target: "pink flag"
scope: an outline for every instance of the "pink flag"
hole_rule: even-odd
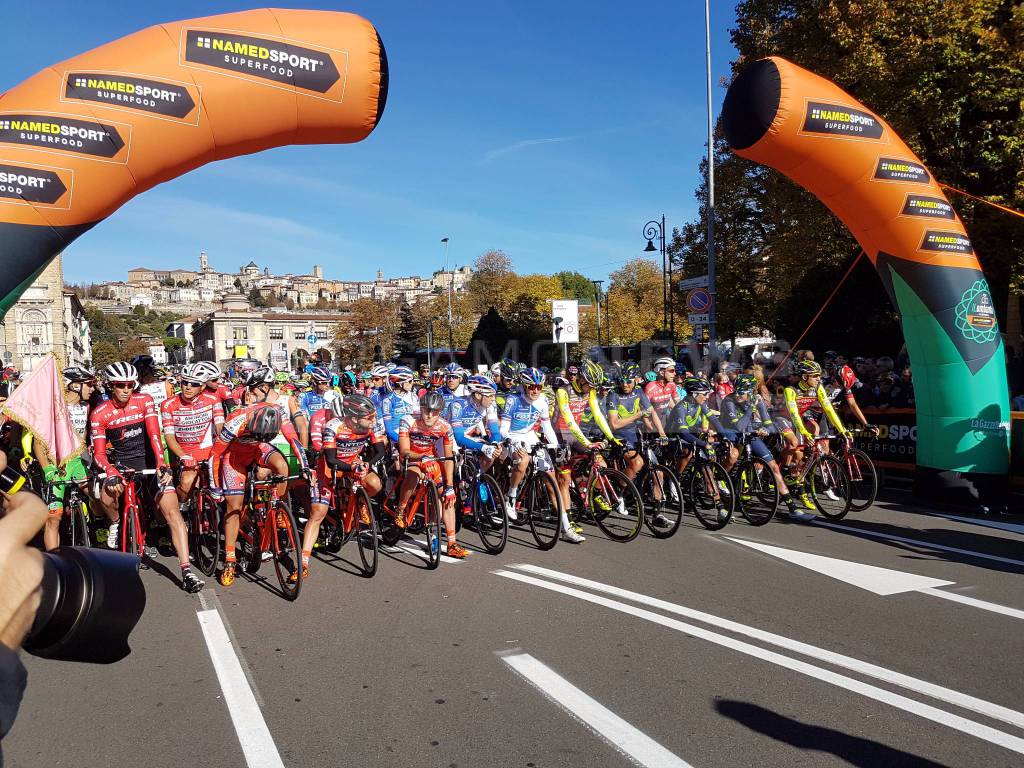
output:
[[[59,464],[79,454],[83,446],[71,422],[56,361],[52,355],[48,355],[39,366],[23,381],[0,409],[3,413],[31,431],[35,439],[40,440],[45,444],[51,457]]]

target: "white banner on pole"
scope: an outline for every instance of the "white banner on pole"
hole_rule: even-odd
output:
[[[579,343],[578,300],[553,300],[552,305],[552,339],[554,343]]]

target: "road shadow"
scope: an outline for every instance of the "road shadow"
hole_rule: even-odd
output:
[[[950,768],[945,765],[911,753],[891,747],[873,740],[848,734],[834,729],[806,723],[748,702],[726,699],[715,702],[715,708],[720,714],[741,724],[754,731],[801,750],[810,750],[832,754],[850,765],[872,768]]]
[[[1024,545],[1021,541],[969,531],[936,528],[920,529],[883,523],[847,519],[829,526],[826,530],[844,535],[866,538],[907,552],[906,559],[936,559],[1005,573],[1024,574],[1024,565],[973,556],[969,553],[948,551],[931,545],[938,545],[976,552],[982,555],[1019,560],[1024,553]],[[915,540],[915,542],[899,541],[881,536],[895,536]],[[820,518],[819,522],[830,522]]]

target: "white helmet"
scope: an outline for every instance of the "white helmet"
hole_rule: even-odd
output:
[[[390,372],[390,370],[387,366],[383,365],[377,365],[371,368],[370,373],[371,377],[376,378],[387,378]]]
[[[182,381],[188,381],[200,384],[204,384],[208,379],[208,372],[202,368],[200,363],[193,363],[185,366],[180,372],[179,377]]]
[[[657,372],[667,368],[675,369],[676,363],[671,357],[663,357],[658,359],[654,362],[653,369]]]
[[[119,361],[110,364],[103,369],[103,376],[106,381],[129,382],[138,382],[138,372],[135,366],[127,362]]]
[[[193,367],[197,373],[202,373],[207,381],[219,379],[223,374],[220,368],[216,363],[209,361],[199,361],[185,368]]]

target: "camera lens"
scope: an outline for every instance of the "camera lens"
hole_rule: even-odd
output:
[[[97,663],[113,663],[130,654],[128,638],[142,614],[146,600],[144,587],[138,573],[138,556],[94,548],[62,547],[45,554],[41,602],[32,627],[23,645],[27,651],[37,656],[51,659]]]

